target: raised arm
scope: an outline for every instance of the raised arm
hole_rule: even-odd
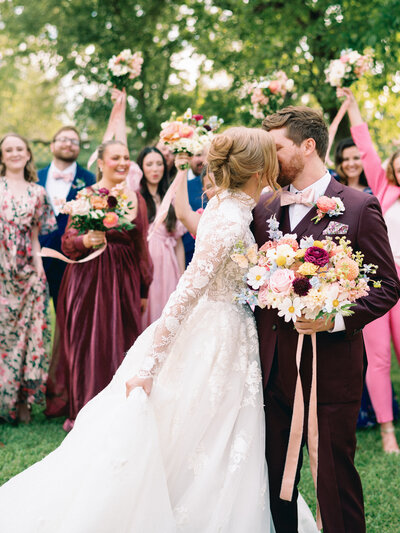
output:
[[[329,158],[330,151],[334,141],[337,131],[338,127],[344,116],[348,108],[349,102],[347,98],[342,104],[337,113],[328,130],[329,138],[326,159],[326,163],[333,167],[334,165],[332,161]]]
[[[387,187],[388,184],[385,172],[382,166],[381,160],[375,149],[369,132],[367,123],[362,118],[358,104],[352,92],[349,88],[339,88],[337,92],[338,97],[345,97],[349,103],[347,112],[350,120],[351,130],[351,134],[355,144],[360,151],[365,174],[369,185],[372,190],[374,195],[380,195],[382,189]]]
[[[179,155],[175,158],[175,164],[177,168],[177,175],[175,179],[179,179],[184,173],[184,178],[179,180],[180,182],[176,192],[174,203],[175,212],[177,217],[192,234],[196,236],[197,228],[201,216],[200,214],[192,210],[189,201],[187,185],[187,169],[181,169],[181,166],[188,162],[189,158]]]
[[[148,394],[151,390],[153,377],[157,375],[167,356],[172,343],[183,321],[202,295],[206,292],[209,285],[229,256],[234,245],[242,236],[243,231],[239,211],[237,217],[224,217],[224,206],[220,205],[215,209],[206,210],[200,223],[198,237],[194,255],[192,261],[180,279],[176,289],[169,299],[155,330],[152,349],[145,358],[138,375],[127,382],[127,396],[134,387],[143,387]]]

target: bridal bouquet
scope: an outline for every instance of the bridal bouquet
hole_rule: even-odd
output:
[[[231,259],[243,268],[247,286],[236,298],[241,303],[250,305],[253,310],[255,306],[277,309],[279,314],[287,322],[294,321],[302,315],[307,319],[329,318],[339,313],[346,317],[354,313],[351,309],[357,299],[367,295],[370,289],[368,274],[376,274],[376,265],[363,265],[363,253],[354,252],[344,236],[336,244],[330,236],[322,241],[315,241],[312,236],[303,239],[298,243],[296,234],[284,234],[280,231],[278,223],[274,216],[268,220],[270,239],[257,252],[257,244],[246,250],[241,242],[236,245]],[[372,280],[374,287],[379,287],[380,283]]]
[[[143,60],[141,52],[135,52],[133,55],[130,49],[125,49],[116,56],[112,56],[108,63],[108,69],[111,81],[118,89],[122,90],[128,81],[137,77],[140,76]]]
[[[136,226],[127,219],[130,209],[132,205],[123,189],[125,185],[121,184],[116,186],[110,190],[103,188],[97,189],[90,187],[83,189],[79,191],[75,200],[64,203],[61,212],[71,216],[71,226],[78,230],[80,235],[90,230],[106,231],[110,229],[124,230],[131,230]]]
[[[160,134],[160,138],[165,144],[170,146],[172,150],[175,154],[180,154],[184,153],[192,156],[197,153],[202,152],[203,148],[211,142],[215,132],[224,121],[213,115],[207,120],[201,115],[193,114],[189,107],[182,117],[176,117],[176,112],[172,113],[170,120],[161,124],[162,130]]]
[[[349,87],[366,73],[371,71],[373,65],[372,56],[369,54],[362,55],[354,50],[348,49],[342,51],[339,59],[332,60],[325,70],[326,80],[332,87]]]
[[[263,119],[268,115],[274,113],[283,106],[287,92],[292,90],[294,85],[293,80],[288,78],[285,72],[280,70],[273,73],[269,76],[259,78],[258,80],[251,83],[245,84],[242,99],[247,99],[250,94],[250,102],[246,107],[252,116],[257,119]]]

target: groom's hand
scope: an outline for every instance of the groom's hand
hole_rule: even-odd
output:
[[[297,331],[300,334],[310,335],[314,333],[332,330],[334,326],[334,318],[332,317],[327,320],[325,318],[321,318],[316,320],[305,319],[304,317],[299,317],[294,324]]]

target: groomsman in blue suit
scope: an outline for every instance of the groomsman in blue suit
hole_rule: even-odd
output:
[[[60,213],[60,204],[65,201],[69,201],[75,198],[79,189],[86,187],[95,183],[95,176],[76,163],[80,150],[80,134],[73,126],[65,126],[58,130],[54,136],[50,147],[53,155],[53,159],[50,165],[38,171],[39,184],[45,187],[57,218],[58,228],[49,234],[40,237],[40,243],[42,247],[48,247],[61,252],[61,238],[65,231],[68,219],[68,215]],[[66,264],[56,259],[44,258],[43,263],[55,309],[56,308],[59,288]]]

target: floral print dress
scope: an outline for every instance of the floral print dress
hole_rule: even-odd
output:
[[[42,400],[44,395],[51,335],[48,312],[48,289],[45,274],[39,275],[33,263],[32,246],[32,231],[35,226],[39,226],[39,233],[43,234],[53,231],[56,227],[56,220],[43,187],[30,182],[25,195],[16,197],[9,191],[5,177],[0,177],[0,418],[10,422],[17,419],[17,402],[26,402],[30,404]]]

